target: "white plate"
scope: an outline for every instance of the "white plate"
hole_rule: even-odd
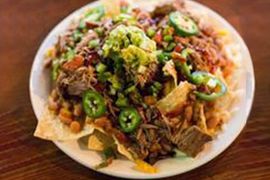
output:
[[[238,44],[241,57],[242,68],[244,72],[240,86],[244,90],[238,107],[239,109],[226,125],[224,129],[215,140],[208,145],[207,148],[194,159],[190,158],[171,158],[159,161],[156,165],[160,171],[156,174],[147,174],[141,173],[132,169],[134,165],[132,162],[124,159],[115,160],[111,166],[97,171],[113,176],[138,179],[155,178],[168,177],[186,172],[198,167],[208,162],[217,156],[227,148],[237,137],[245,125],[251,108],[254,94],[254,84],[255,82],[252,61],[248,50],[243,40],[233,27],[219,15],[208,8],[196,2],[188,1],[187,3],[189,7],[204,13],[217,22],[219,26],[227,29],[231,34],[236,44]],[[54,44],[57,40],[58,35],[65,31],[71,20],[77,17],[86,9],[99,3],[98,1],[94,3],[91,3],[71,14],[56,26],[50,33],[43,42],[36,55],[32,68],[30,80],[30,94],[33,107],[37,119],[40,119],[46,103],[50,88],[49,77],[49,71],[43,69],[43,57],[46,50]],[[54,142],[60,149],[73,159],[78,162],[91,169],[100,162],[101,158],[96,152],[90,151],[85,148],[77,141],[73,141],[69,142]]]

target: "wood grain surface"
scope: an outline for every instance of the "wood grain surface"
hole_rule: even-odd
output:
[[[6,180],[13,179],[114,179],[90,170],[72,160],[57,148],[53,143],[37,139],[32,136],[37,121],[32,109],[29,94],[29,80],[30,70],[35,54],[41,43],[50,30],[63,18],[76,9],[90,2],[90,0],[0,0],[0,179]],[[240,180],[257,179],[270,179],[270,64],[270,0],[201,0],[199,1],[215,10],[227,19],[240,33],[246,42],[251,52],[255,69],[256,81],[256,91],[253,108],[246,126],[242,133],[228,149],[212,161],[197,169],[168,179],[204,179],[225,180],[236,179]]]

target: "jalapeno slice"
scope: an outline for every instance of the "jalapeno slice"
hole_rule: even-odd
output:
[[[87,90],[83,95],[83,108],[87,116],[91,117],[92,118],[96,118],[100,117],[105,114],[106,110],[105,100],[104,99],[98,92],[90,90]]]
[[[141,118],[139,114],[135,108],[124,108],[120,113],[119,118],[119,122],[121,127],[124,132],[129,133],[133,132],[139,125],[141,121]]]
[[[199,31],[197,26],[195,22],[192,19],[185,15],[177,11],[169,14],[169,20],[171,24],[175,29],[178,35],[179,34],[181,36],[190,36],[198,34]]]
[[[191,71],[190,67],[187,62],[188,62],[188,56],[192,54],[194,51],[192,49],[188,48],[184,49],[181,53],[181,55],[185,60],[186,58],[186,62],[181,62],[181,67],[182,71],[184,74],[185,75],[189,78],[191,77],[191,73],[190,69]]]
[[[190,55],[195,51],[189,48],[184,49],[181,53],[182,54],[175,52],[172,53],[172,58],[175,60],[180,60],[176,62],[176,65],[181,68],[181,72],[189,79],[191,78],[191,69],[189,64],[188,63],[188,59],[189,61],[188,56]]]
[[[197,85],[205,85],[216,91],[209,94],[202,92],[196,91],[194,92],[196,96],[203,100],[208,101],[212,101],[222,96],[227,92],[227,88],[225,84],[220,80],[209,73],[200,71],[195,71],[197,72],[192,73],[192,82]]]

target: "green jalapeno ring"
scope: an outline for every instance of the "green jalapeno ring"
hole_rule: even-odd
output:
[[[181,56],[185,59],[186,59],[186,62],[182,62],[180,63],[181,69],[184,75],[190,79],[191,77],[191,71],[188,64],[187,65],[188,56],[194,52],[195,51],[189,48],[187,48],[185,49],[181,52]]]
[[[194,92],[194,94],[198,97],[203,100],[210,101],[212,101],[222,96],[227,92],[227,88],[225,84],[220,80],[209,73],[201,71],[197,71],[193,73],[192,72],[191,78],[192,76],[191,80],[194,84],[199,85],[203,85],[201,84],[207,85],[212,87],[213,88],[219,87],[219,92],[214,92],[210,94],[205,93],[197,91]],[[210,82],[210,85],[209,84]]]
[[[180,62],[181,71],[188,79],[190,81],[194,84],[199,85],[207,85],[213,89],[217,87],[219,87],[219,92],[214,92],[210,94],[208,94],[201,92],[195,91],[194,94],[198,97],[203,100],[210,101],[212,101],[222,96],[227,92],[227,88],[225,84],[221,81],[211,74],[207,72],[200,71],[196,71],[192,73],[191,74],[191,70],[188,64],[187,65],[188,57],[188,56],[194,52],[195,51],[189,48],[185,48],[181,53],[182,58],[186,59],[186,61],[184,62]]]
[[[127,132],[125,133],[130,133],[134,131],[139,125],[141,121],[141,118],[139,114],[135,108],[125,108],[120,112],[119,119],[119,123],[121,127],[122,131]]]
[[[100,117],[105,114],[106,110],[106,106],[104,98],[97,92],[96,91],[88,90],[83,94],[83,108],[87,116],[88,116],[92,118],[96,118]]]
[[[196,24],[192,19],[185,15],[177,11],[169,14],[169,19],[170,23],[175,29],[178,35],[179,34],[181,36],[190,36],[198,34],[199,30],[198,26]]]

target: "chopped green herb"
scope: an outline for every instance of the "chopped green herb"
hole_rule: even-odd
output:
[[[131,25],[136,23],[136,21],[131,15],[122,13],[120,14],[119,15],[114,17],[113,21],[116,23],[123,22],[127,22]]]
[[[103,36],[104,34],[104,28],[102,27],[98,27],[93,30],[100,36]]]
[[[131,86],[125,90],[125,92],[126,94],[136,91],[136,86],[134,85],[132,86]]]
[[[173,40],[173,36],[171,35],[165,35],[163,39],[165,40],[163,41],[170,42]]]
[[[171,53],[166,52],[162,52],[158,54],[157,57],[157,58],[160,63],[165,63],[165,62],[170,60],[171,58]]]
[[[95,48],[99,46],[99,39],[95,39],[90,41],[89,40],[88,47],[93,49],[94,48]]]
[[[122,86],[120,82],[120,80],[117,75],[112,75],[109,79],[108,78],[109,82],[111,82],[112,86],[115,90],[119,90],[123,87]]]
[[[148,27],[146,34],[147,32],[147,34],[150,38],[154,37],[154,36],[156,33],[154,29],[150,27],[149,29]]]
[[[172,42],[166,47],[166,51],[171,51],[175,48],[176,44],[177,43]]]
[[[97,80],[101,82],[104,83],[110,79],[112,75],[111,72],[104,72],[102,73],[98,73],[97,78],[99,79]]]
[[[127,107],[129,105],[127,97],[126,97],[122,94],[119,93],[118,96],[118,98],[115,104],[119,107]]]
[[[81,39],[83,35],[83,33],[79,30],[75,30],[72,36],[74,41],[77,43],[80,41],[81,41]]]
[[[96,65],[96,70],[98,73],[102,73],[106,71],[107,67],[107,66],[100,62],[100,63]]]

